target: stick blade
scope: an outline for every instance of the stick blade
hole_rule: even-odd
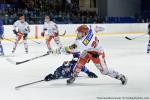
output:
[[[6,59],[6,60],[11,63],[15,65],[17,65],[17,63],[11,59],[9,58]]]
[[[132,40],[132,39],[126,36],[124,37],[128,40]]]

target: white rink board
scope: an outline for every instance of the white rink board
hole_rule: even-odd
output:
[[[104,31],[103,29],[102,33],[107,34],[117,34],[115,33],[119,34],[126,33],[124,34],[129,33],[143,33],[147,32],[147,28],[148,24],[146,23],[142,23],[134,24],[135,23],[131,24],[88,24],[89,27],[91,25],[93,30],[96,26],[104,28]],[[67,31],[67,35],[75,35],[76,31],[76,28],[82,24],[58,24],[59,32],[61,34],[63,34],[65,30]],[[43,27],[42,25],[30,25],[31,31],[29,36],[34,37],[35,37],[37,33],[37,35],[39,38],[41,31],[42,33]],[[5,29],[4,34],[5,32],[5,37],[11,38],[15,38],[13,37],[15,36],[12,31],[13,30],[13,26],[11,25],[5,25],[4,27]]]

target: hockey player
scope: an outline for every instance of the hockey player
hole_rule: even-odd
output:
[[[25,20],[25,18],[23,14],[19,14],[19,20],[18,20],[13,24],[14,30],[13,31],[16,36],[16,41],[13,48],[12,53],[14,53],[18,44],[18,43],[23,37],[24,46],[26,54],[27,52],[28,54],[28,51],[27,38],[30,31],[29,25]]]
[[[64,49],[66,52],[70,52],[72,50],[77,49],[81,51],[81,54],[73,71],[72,77],[67,80],[67,84],[70,84],[74,82],[76,77],[81,70],[85,64],[91,60],[100,71],[103,75],[107,75],[111,77],[122,81],[121,82],[124,86],[127,82],[127,81],[126,77],[122,74],[121,74],[118,72],[112,69],[109,69],[107,66],[105,59],[105,54],[101,45],[98,39],[93,33],[90,27],[90,30],[87,25],[82,25],[77,28],[77,37],[75,43],[69,46],[64,48]]]
[[[0,18],[0,56],[4,56],[4,54],[3,47],[1,41],[3,38],[4,29],[2,20]]]
[[[54,39],[55,43],[58,45],[59,49],[56,50],[60,50],[62,47],[62,45],[59,38],[58,27],[59,26],[55,25],[57,24],[52,21],[51,22],[49,16],[45,16],[45,22],[43,26],[43,33],[42,31],[41,36],[44,36],[42,37],[46,36],[46,43],[48,50],[47,54],[48,53],[53,53],[53,51],[50,45],[51,40]]]
[[[66,78],[70,78],[73,72],[73,70],[76,64],[79,57],[79,55],[80,54],[77,53],[73,54],[73,59],[70,61],[66,61],[61,65],[63,66],[58,67],[54,72],[54,74],[50,74],[46,76],[44,80],[47,81],[54,80],[52,79]],[[94,73],[90,71],[84,66],[83,66],[81,70],[81,71],[85,73],[91,78],[97,78],[97,75]]]
[[[147,53],[150,53],[150,22],[148,25],[148,31],[149,39],[147,49]]]

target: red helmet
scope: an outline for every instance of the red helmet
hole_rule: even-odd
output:
[[[78,32],[83,33],[88,33],[89,29],[87,26],[88,25],[82,25],[78,27],[77,30]]]

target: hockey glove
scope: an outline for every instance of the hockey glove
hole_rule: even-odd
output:
[[[47,29],[45,28],[42,30],[47,31]]]
[[[95,73],[91,72],[89,72],[88,75],[90,78],[97,78],[98,77]]]
[[[0,40],[3,40],[4,39],[4,35],[0,35]]]
[[[18,32],[15,30],[13,30],[13,31],[16,36]]]
[[[150,29],[148,32],[148,35],[150,35]]]
[[[93,58],[98,58],[100,56],[96,53],[95,53],[93,54],[92,55]]]
[[[28,35],[27,33],[24,33],[23,38],[23,40],[26,40]]]
[[[44,80],[45,81],[49,81],[54,79],[54,78],[53,74],[50,74],[46,76]]]
[[[42,32],[41,35],[43,38],[45,36],[45,32]]]

